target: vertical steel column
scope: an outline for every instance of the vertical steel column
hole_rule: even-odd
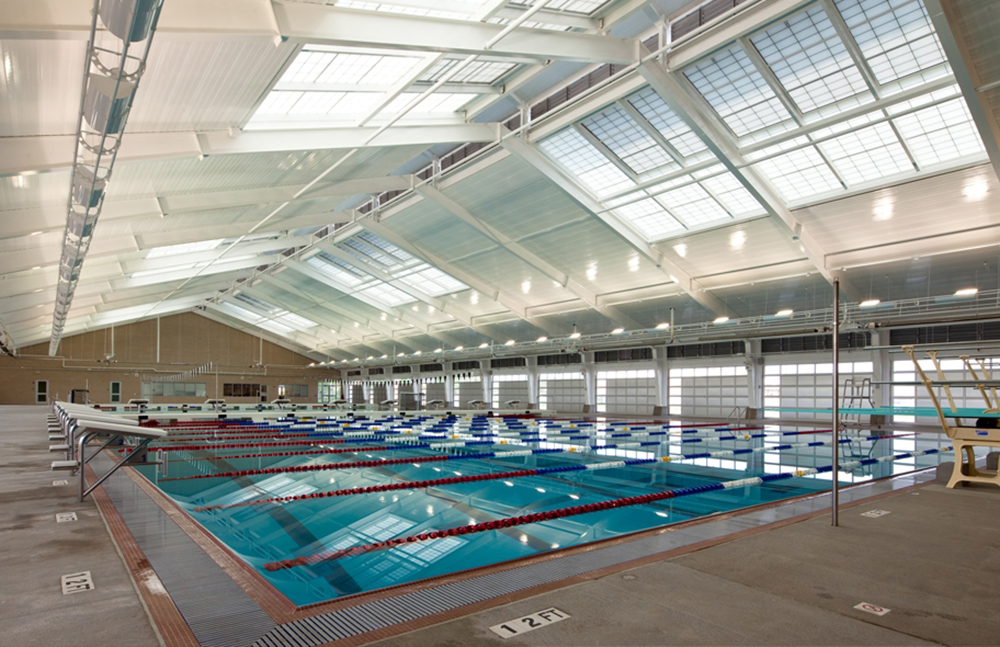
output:
[[[839,526],[838,516],[839,510],[839,486],[838,482],[839,470],[839,427],[840,419],[839,396],[839,340],[840,318],[840,290],[839,279],[835,278],[833,282],[834,300],[833,347],[833,428],[832,467],[832,526]]]

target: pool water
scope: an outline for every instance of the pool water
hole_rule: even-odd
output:
[[[421,463],[421,459],[444,454],[434,449],[395,449],[390,457],[413,459],[403,464],[320,471],[169,481],[163,479],[226,471],[378,460],[389,453],[366,452],[314,456],[256,457],[197,460],[215,455],[228,456],[254,450],[166,452],[164,469],[147,466],[138,469],[200,524],[256,569],[259,574],[298,606],[484,566],[746,507],[820,491],[830,486],[828,480],[796,478],[603,511],[460,536],[433,539],[314,564],[273,571],[263,568],[267,563],[401,537],[521,515],[742,478],[762,473],[758,471],[666,463],[443,485],[433,487],[196,511],[197,507],[407,481],[417,481],[615,460],[594,454],[568,453]],[[449,449],[452,455],[511,449],[510,444]]]

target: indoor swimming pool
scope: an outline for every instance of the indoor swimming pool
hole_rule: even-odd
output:
[[[830,487],[830,474],[790,476],[786,472],[830,464],[832,444],[828,433],[714,425],[687,425],[425,416],[417,418],[228,424],[223,427],[175,428],[158,447],[162,465],[138,467],[141,473],[294,604],[301,606],[609,539],[714,514],[817,492]],[[875,462],[889,441],[861,436],[842,444],[842,460],[862,459],[872,466],[855,473],[858,479],[891,474],[895,466]],[[659,499],[652,495],[672,492],[686,495]],[[760,476],[764,482],[742,484],[742,479]]]

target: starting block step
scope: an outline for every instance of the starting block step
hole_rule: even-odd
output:
[[[68,444],[62,444],[58,445],[49,445],[49,451],[51,452],[64,451],[68,451],[70,448]]]
[[[79,465],[78,461],[72,460],[66,460],[62,461],[53,461],[51,465],[51,471],[69,471],[76,470]]]
[[[50,434],[48,438],[49,442],[52,443],[58,442],[65,443],[67,439],[65,435],[59,434]]]

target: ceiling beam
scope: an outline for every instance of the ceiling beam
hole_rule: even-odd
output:
[[[453,123],[420,125],[395,125],[380,132],[377,126],[356,127],[350,126],[315,129],[232,131],[153,133],[131,133],[123,140],[115,163],[203,157],[213,155],[322,150],[346,150],[362,148],[405,146],[429,146],[452,143],[491,142],[497,139],[496,125],[488,123]],[[56,135],[11,137],[4,138],[4,155],[0,157],[0,176],[71,169],[76,135]]]
[[[572,61],[626,64],[636,59],[636,40],[577,33],[517,28],[490,49],[484,46],[505,29],[503,25],[459,21],[381,12],[367,12],[306,3],[285,3],[272,6],[281,35],[294,42],[302,43],[458,53],[472,55],[510,56],[543,60],[551,59]]]
[[[503,146],[510,152],[537,169],[586,211],[601,221],[642,256],[651,262],[661,271],[677,283],[679,288],[708,310],[719,316],[730,316],[729,307],[719,299],[699,286],[690,274],[650,244],[637,233],[601,205],[587,193],[568,178],[561,171],[533,146],[515,137],[508,137],[503,140]]]
[[[435,187],[424,183],[415,189],[418,193],[441,207],[456,217],[474,228],[486,237],[547,277],[561,285],[592,308],[621,326],[630,327],[630,319],[617,308],[601,304],[598,295],[576,278],[554,266],[550,263],[474,215],[464,207]]]
[[[358,223],[386,240],[468,285],[479,293],[511,312],[518,318],[552,336],[561,334],[545,322],[528,314],[528,307],[517,298],[489,284],[476,276],[428,250],[410,241],[383,224],[370,219],[360,219]]]

